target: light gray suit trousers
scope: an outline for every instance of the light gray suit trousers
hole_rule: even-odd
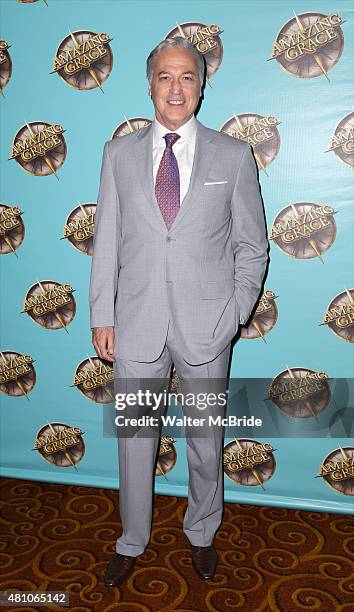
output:
[[[183,530],[192,545],[199,546],[209,546],[213,541],[215,533],[221,523],[223,511],[223,440],[221,428],[208,429],[203,436],[202,427],[197,427],[197,437],[193,437],[193,431],[190,427],[186,433],[188,469],[189,473],[188,506],[184,517]],[[117,540],[116,551],[121,554],[135,556],[142,554],[150,538],[152,518],[152,497],[156,458],[160,442],[157,437],[136,437],[119,437],[119,466],[120,514],[124,533]],[[198,380],[198,386],[202,379],[217,379],[219,393],[224,379],[226,388],[228,367],[230,356],[230,344],[213,360],[204,364],[194,366],[187,363],[183,358],[183,350],[179,347],[174,331],[173,322],[170,318],[165,346],[160,357],[153,362],[147,363],[118,359],[114,366],[116,380],[141,378],[168,379],[173,362],[180,382],[181,392],[186,396],[193,387],[193,378]],[[188,417],[188,407],[183,411]]]

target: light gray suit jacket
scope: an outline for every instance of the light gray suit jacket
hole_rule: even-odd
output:
[[[247,321],[259,295],[268,260],[268,240],[257,174],[257,167],[250,144],[206,127],[197,120],[196,149],[189,188],[170,231],[166,227],[154,193],[152,155],[152,126],[105,143],[95,221],[94,244],[89,295],[91,327],[115,326],[115,357],[137,361],[150,362],[158,358],[163,348],[171,316],[183,358],[193,366],[213,360],[236,335],[239,323]]]

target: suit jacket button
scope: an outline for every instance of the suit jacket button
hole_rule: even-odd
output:
[[[171,241],[172,240],[171,236],[168,235],[166,238],[167,241]]]

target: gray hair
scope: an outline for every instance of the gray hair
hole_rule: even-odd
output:
[[[167,38],[160,42],[150,53],[147,59],[146,66],[146,75],[150,85],[151,81],[155,57],[159,52],[166,48],[181,47],[187,49],[192,53],[197,64],[200,83],[201,87],[204,81],[205,67],[205,62],[202,55],[189,40],[181,36],[178,36]]]

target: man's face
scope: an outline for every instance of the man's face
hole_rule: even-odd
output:
[[[152,98],[155,108],[156,119],[169,130],[176,130],[191,118],[197,106],[201,93],[201,87],[198,70],[193,54],[189,50],[182,47],[165,48],[155,56],[151,83],[147,92]]]

